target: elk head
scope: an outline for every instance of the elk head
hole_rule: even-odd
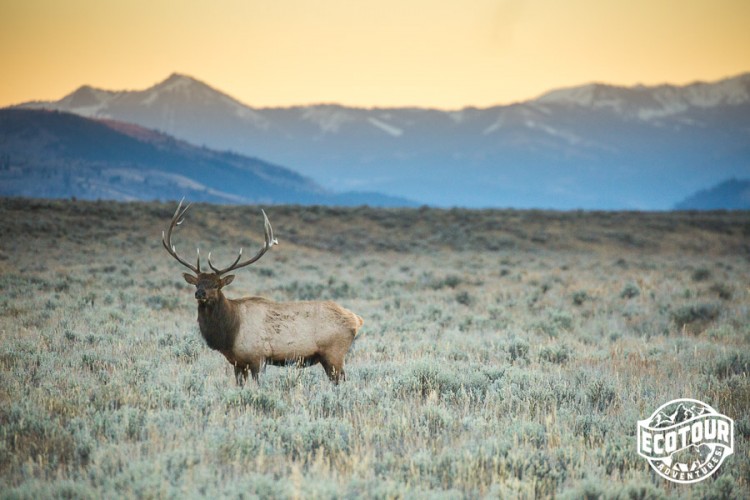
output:
[[[279,243],[273,236],[273,231],[270,223],[263,209],[265,241],[263,246],[254,257],[241,262],[242,254],[242,248],[240,248],[238,256],[230,266],[221,269],[214,266],[211,260],[211,252],[207,256],[208,264],[212,272],[202,272],[199,248],[197,252],[197,261],[195,266],[180,257],[171,241],[172,232],[176,226],[182,224],[185,214],[191,205],[189,204],[183,208],[184,197],[180,202],[172,218],[168,231],[162,233],[162,242],[164,247],[177,261],[190,270],[194,274],[186,273],[182,274],[186,282],[196,287],[195,297],[200,304],[211,304],[220,298],[220,290],[233,281],[234,275],[224,275],[232,271],[250,265],[258,260],[274,245]]]

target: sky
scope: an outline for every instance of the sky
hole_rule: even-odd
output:
[[[750,0],[213,0],[0,0],[0,107],[32,100],[57,100],[84,84],[111,90],[144,89],[176,72],[193,76],[251,106],[262,107],[335,102],[351,106],[372,107],[417,106],[456,109],[468,106],[484,107],[531,99],[551,89],[596,82],[624,85],[712,81],[750,71]]]

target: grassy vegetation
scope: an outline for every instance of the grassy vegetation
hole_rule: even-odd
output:
[[[267,210],[280,244],[257,264],[239,272],[227,296],[260,295],[279,300],[333,298],[365,318],[365,325],[347,360],[347,382],[335,388],[320,369],[268,368],[260,386],[235,387],[232,369],[221,355],[205,347],[196,327],[193,293],[179,275],[183,270],[160,247],[160,235],[174,209],[174,204],[125,204],[0,200],[0,496],[11,498],[68,497],[72,498],[214,496],[391,498],[411,496],[617,498],[749,497],[750,493],[750,309],[750,217],[747,213],[671,214],[434,210],[396,210],[271,207]],[[636,421],[677,396],[701,399],[736,420],[735,451],[715,476],[694,486],[672,485],[654,474],[636,452]],[[188,256],[197,245],[223,264],[239,247],[256,248],[263,235],[259,208],[197,205],[175,235],[178,250]]]

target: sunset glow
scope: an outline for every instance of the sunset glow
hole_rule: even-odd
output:
[[[176,72],[192,75],[254,107],[329,102],[360,106],[425,106],[449,108],[503,104],[534,97],[549,89],[597,81],[622,85],[668,83],[683,84],[698,80],[714,80],[750,70],[750,2],[743,0],[681,0],[612,2],[591,0],[555,1],[551,0],[399,1],[290,0],[270,1],[224,0],[209,3],[196,1],[133,0],[126,2],[103,2],[96,0],[2,0],[0,7],[0,107],[31,100],[58,99],[83,84],[109,89],[143,89]]]

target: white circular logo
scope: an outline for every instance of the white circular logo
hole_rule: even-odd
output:
[[[692,399],[676,399],[661,406],[647,419],[638,421],[637,435],[638,441],[638,454],[647,459],[652,468],[664,478],[674,482],[686,484],[702,481],[716,472],[726,458],[733,453],[734,423],[732,419],[718,412],[710,406],[700,401]]]

